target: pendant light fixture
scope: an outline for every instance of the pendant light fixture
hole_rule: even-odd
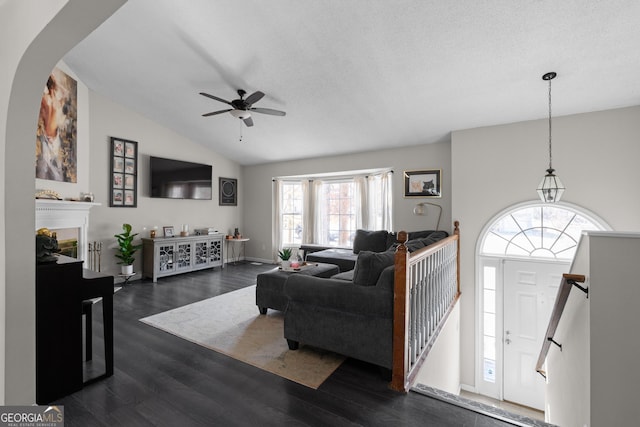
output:
[[[564,192],[565,188],[559,178],[554,173],[555,171],[552,166],[552,125],[551,102],[551,80],[555,78],[557,74],[554,72],[550,72],[543,75],[542,79],[549,82],[549,102],[549,116],[548,120],[549,126],[549,166],[546,173],[537,189],[537,191],[542,201],[546,203],[556,203],[560,200]]]

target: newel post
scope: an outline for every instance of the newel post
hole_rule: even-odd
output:
[[[395,252],[394,275],[394,294],[393,325],[393,359],[391,388],[396,391],[406,392],[407,379],[408,375],[408,350],[407,346],[408,338],[408,322],[409,322],[407,310],[409,299],[407,266],[409,258],[409,254],[405,244],[408,238],[406,231],[399,231],[397,238],[398,245]]]
[[[460,272],[460,231],[459,227],[460,223],[457,219],[454,223],[454,229],[453,233],[457,238],[457,243],[456,266],[456,271],[457,291],[457,295],[461,295]]]

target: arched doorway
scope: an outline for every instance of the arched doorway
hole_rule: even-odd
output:
[[[54,66],[67,51],[84,38],[128,0],[61,0],[44,2],[26,1],[1,3],[3,12],[0,18],[5,33],[12,35],[0,41],[0,48],[3,52],[3,70],[7,77],[0,82],[0,112],[0,129],[5,132],[0,138],[0,147],[5,159],[0,188],[2,216],[0,220],[0,240],[4,243],[0,252],[0,267],[5,271],[0,281],[0,292],[3,296],[0,307],[4,322],[0,326],[0,356],[3,361],[0,371],[0,403],[9,405],[35,401],[35,254],[32,240],[24,237],[33,235],[35,229],[33,145],[24,142],[34,140],[34,126],[42,95],[42,86]]]
[[[501,400],[507,400],[538,409],[544,410],[544,380],[535,371],[535,365],[553,305],[562,273],[568,272],[582,232],[586,230],[609,230],[609,226],[594,214],[582,208],[568,203],[545,204],[538,201],[524,203],[509,207],[495,216],[488,222],[480,236],[477,247],[477,328],[476,332],[477,352],[476,378],[477,392]]]

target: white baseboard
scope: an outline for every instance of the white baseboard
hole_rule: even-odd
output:
[[[475,386],[473,386],[465,384],[460,384],[460,390],[463,390],[468,392],[477,394],[477,392]]]
[[[246,261],[253,262],[259,262],[265,264],[271,264],[275,265],[272,259],[264,259],[258,258],[248,257],[247,256]]]
[[[264,259],[251,257],[240,257],[237,261],[238,262],[257,262],[265,264],[271,264],[275,265],[272,260],[268,259]],[[225,265],[228,264],[233,264],[237,260],[226,259],[225,261]]]

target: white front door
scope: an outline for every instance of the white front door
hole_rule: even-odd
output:
[[[569,271],[569,263],[506,260],[504,266],[504,297],[503,348],[504,358],[503,395],[505,400],[544,411],[544,378],[536,372],[535,366],[543,341],[562,276]]]

